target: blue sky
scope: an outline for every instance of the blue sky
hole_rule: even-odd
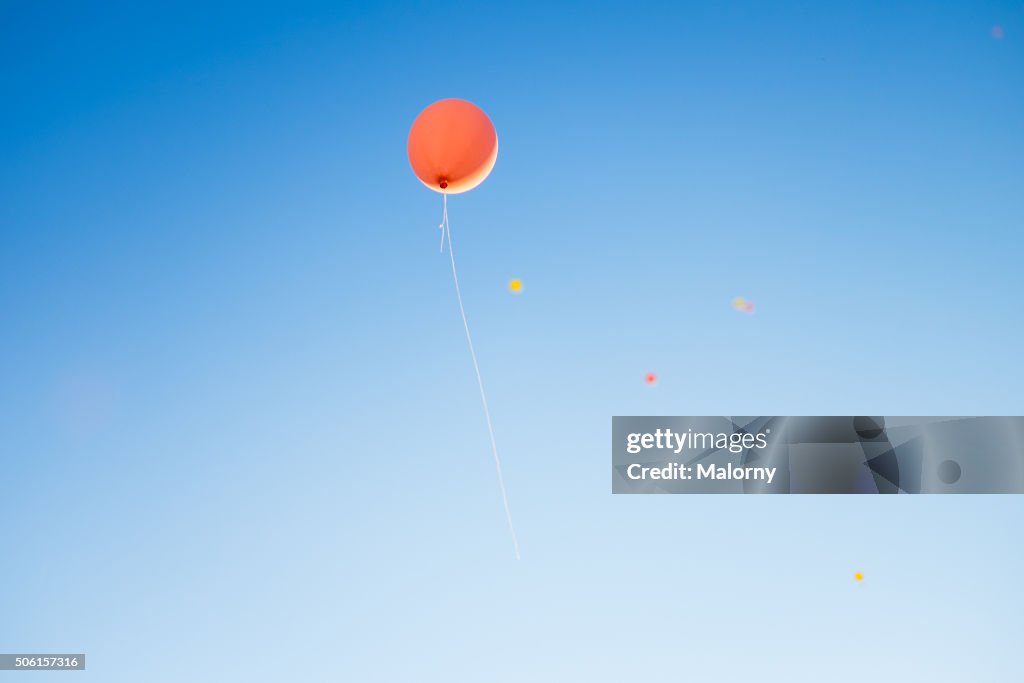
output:
[[[780,498],[611,496],[608,443],[611,415],[1020,414],[1024,200],[1024,9],[1015,2],[683,3],[515,3],[292,3],[256,8],[243,4],[0,5],[0,452],[7,474],[0,509],[10,549],[0,556],[0,651],[86,651],[90,669],[78,678],[100,681],[448,681],[787,680],[1011,680],[1024,672],[1014,649],[1021,624],[1020,497]],[[405,136],[418,110],[442,97],[464,97],[484,107],[497,127],[502,149],[490,179],[449,206],[461,281],[494,419],[524,559],[513,560],[446,257],[437,253],[440,199],[417,182],[405,160]],[[735,295],[757,304],[750,317],[731,309]],[[514,276],[525,284],[517,297],[505,287]]]

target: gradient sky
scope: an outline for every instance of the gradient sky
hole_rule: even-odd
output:
[[[0,4],[0,446],[5,552],[0,553],[0,652],[87,652],[87,672],[32,675],[61,681],[490,681],[1006,681],[1024,678],[1018,639],[1024,627],[1022,497],[612,497],[609,446],[611,415],[1024,415],[1022,253],[1024,233],[1024,6],[1019,2],[919,2],[485,3],[210,3]],[[455,251],[524,554],[513,557],[446,257],[437,253],[440,199],[417,182],[404,159],[407,130],[422,107],[442,97],[466,97],[490,113],[502,143],[496,169],[480,188],[449,203]],[[756,303],[754,316],[731,308],[735,295]]]

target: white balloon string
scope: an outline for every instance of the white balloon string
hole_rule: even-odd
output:
[[[447,193],[443,193],[444,201],[443,217],[441,225],[442,235],[442,252],[446,235],[447,237],[453,276],[460,312],[477,380],[490,439],[492,453],[496,468],[507,524],[512,537],[516,559],[520,560],[520,553],[519,546],[511,515],[504,479],[485,391],[466,316],[461,295],[452,245],[450,225],[448,220],[447,203]]]
[[[448,222],[447,209],[447,193],[443,194],[444,200],[443,216],[441,224],[439,226],[441,233],[440,253],[443,253],[444,243],[445,242],[446,226]]]

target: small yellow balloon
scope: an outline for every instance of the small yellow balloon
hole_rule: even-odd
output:
[[[733,304],[734,308],[741,311],[745,310],[747,304],[746,300],[742,297],[737,297],[733,299]]]
[[[862,572],[856,572],[854,575],[855,580],[859,582],[863,580],[864,576]]]
[[[522,289],[522,284],[521,280],[517,279],[512,279],[509,283],[509,288],[511,292],[516,293],[520,292]]]

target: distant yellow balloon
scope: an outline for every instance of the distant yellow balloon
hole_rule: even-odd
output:
[[[522,284],[521,280],[517,279],[512,279],[509,283],[509,288],[511,292],[516,293],[520,292],[522,289]]]
[[[855,580],[859,582],[863,580],[864,576],[862,572],[856,572],[854,575]]]
[[[741,311],[745,310],[747,303],[743,297],[737,297],[733,299],[733,305],[736,309]]]

